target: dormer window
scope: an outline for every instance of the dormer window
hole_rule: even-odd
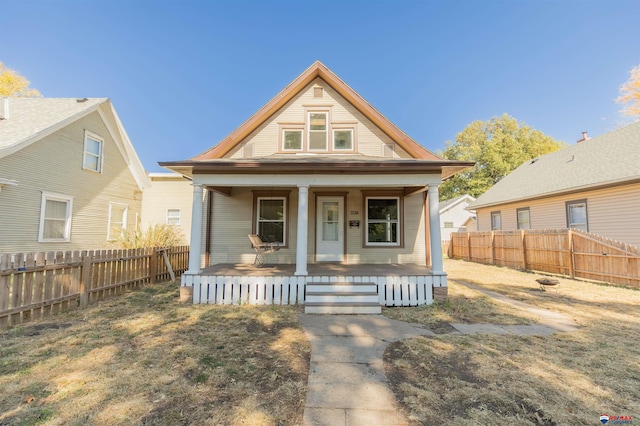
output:
[[[328,114],[325,112],[310,112],[308,121],[309,125],[309,151],[319,150],[326,151],[327,149],[327,137],[328,133],[327,124],[327,118]]]

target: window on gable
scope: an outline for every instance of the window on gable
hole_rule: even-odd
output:
[[[42,195],[39,233],[38,242],[66,242],[70,241],[72,210],[72,197],[56,193],[43,192]]]
[[[373,246],[400,246],[400,197],[366,197],[366,244]]]
[[[327,122],[328,113],[324,112],[309,112],[309,121],[308,125],[309,131],[309,150],[327,150],[328,129]]]
[[[181,212],[180,209],[169,209],[167,210],[167,214],[166,221],[167,225],[180,225],[180,216]]]
[[[579,200],[577,201],[566,202],[567,222],[567,227],[570,228],[579,229],[584,231],[588,231],[587,200]]]
[[[340,129],[333,131],[333,150],[353,150],[353,129]]]
[[[517,209],[517,229],[529,229],[531,228],[530,219],[530,212],[529,208],[519,208],[521,209]]]
[[[284,151],[298,151],[302,150],[302,142],[303,130],[283,130],[283,134],[282,138],[283,142],[283,147],[282,147]]]
[[[114,203],[110,203],[109,212],[109,223],[107,239],[111,241],[115,240],[122,236],[122,235],[126,229],[127,219],[127,215],[128,207],[123,204]]]
[[[499,212],[491,212],[491,230],[500,230],[501,228],[501,212],[497,211]]]
[[[94,171],[100,173],[102,172],[103,154],[103,148],[104,142],[102,138],[90,132],[85,131],[84,150],[83,165],[83,169]]]
[[[449,222],[445,221],[444,224],[444,228],[452,228],[454,227],[453,222]]]
[[[286,239],[287,218],[286,215],[286,197],[258,197],[256,208],[256,232],[264,242],[271,242],[285,245]]]

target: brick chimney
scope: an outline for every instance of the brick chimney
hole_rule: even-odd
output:
[[[580,143],[589,139],[590,139],[587,134],[587,131],[583,131],[582,134],[582,139],[578,140],[577,143]]]

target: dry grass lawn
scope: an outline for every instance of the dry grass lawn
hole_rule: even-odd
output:
[[[570,333],[558,333],[548,337],[503,335],[463,335],[441,334],[431,338],[416,338],[391,344],[385,353],[385,366],[390,383],[400,402],[416,424],[504,425],[508,424],[553,425],[598,424],[601,413],[619,416],[632,416],[640,422],[640,291],[635,290],[562,279],[559,290],[541,292],[535,280],[539,275],[454,260],[446,260],[445,268],[448,272],[451,298],[447,303],[408,310],[385,309],[385,316],[402,316],[414,322],[430,325],[452,322],[492,322],[502,324],[528,323],[536,319],[466,287],[459,282],[468,282],[538,307],[567,314],[576,321],[581,329]]]
[[[280,307],[178,305],[178,287],[174,283],[155,285],[104,301],[84,311],[74,311],[12,329],[0,333],[0,424],[87,425],[188,425],[258,425],[301,424],[310,356],[310,346],[297,319],[296,307]]]

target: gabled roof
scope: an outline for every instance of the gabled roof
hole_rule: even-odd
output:
[[[468,194],[465,194],[458,197],[449,200],[443,201],[439,203],[439,212],[442,213],[447,210],[464,201],[468,201],[469,203],[475,201],[475,198]]]
[[[219,143],[208,150],[192,158],[192,160],[208,160],[221,158],[231,150],[247,136],[257,128],[316,78],[320,78],[343,97],[386,134],[397,144],[415,158],[429,160],[442,160],[408,136],[366,101],[320,61],[316,61],[252,116]]]
[[[10,155],[34,143],[78,120],[96,111],[99,113],[136,181],[140,189],[148,186],[149,182],[143,167],[113,106],[108,98],[77,99],[73,98],[9,98],[7,105],[9,110],[4,113],[9,117],[0,121],[0,158]]]
[[[472,209],[543,197],[637,181],[640,182],[640,122],[639,122],[597,137],[586,140],[561,150],[525,162],[482,195],[468,207]]]

